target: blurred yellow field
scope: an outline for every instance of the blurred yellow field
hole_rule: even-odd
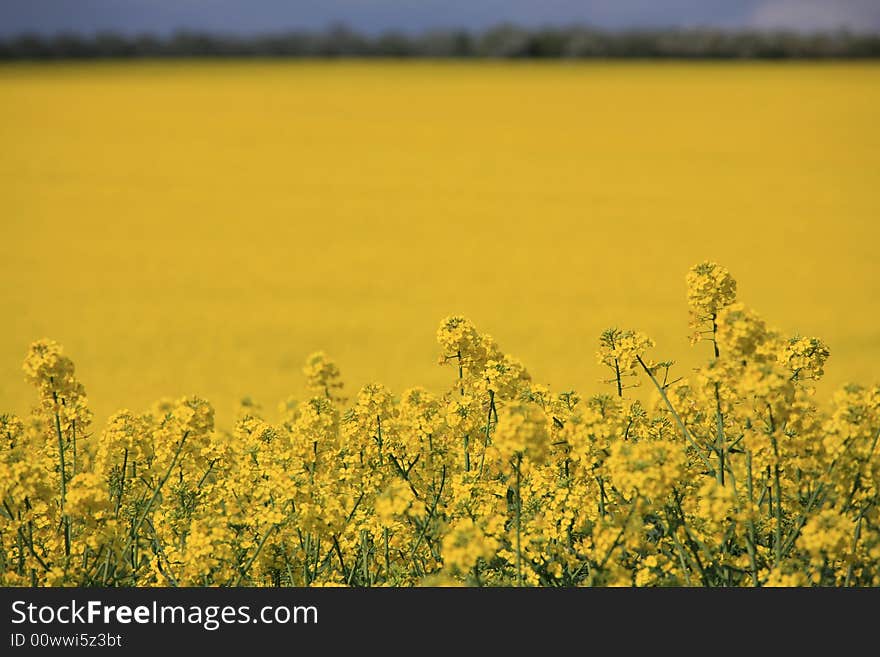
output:
[[[240,397],[251,396],[272,414],[279,399],[303,392],[301,365],[307,354],[324,348],[339,364],[350,395],[367,381],[380,380],[392,389],[449,383],[450,370],[438,367],[434,334],[443,316],[465,314],[553,389],[597,390],[602,373],[595,356],[600,331],[613,324],[643,331],[657,340],[657,355],[677,360],[682,372],[706,355],[704,345],[689,347],[684,275],[692,264],[711,258],[731,269],[740,284],[740,298],[785,332],[822,336],[831,350],[823,392],[849,380],[874,383],[880,358],[880,225],[880,66],[873,64],[628,64],[169,62],[0,66],[0,305],[0,411],[25,412],[35,398],[20,369],[29,342],[44,336],[60,341],[75,362],[100,426],[112,410],[145,408],[159,397],[198,394],[214,402],[222,426]]]

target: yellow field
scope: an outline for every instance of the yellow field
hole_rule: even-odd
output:
[[[199,394],[215,403],[222,426],[238,398],[249,394],[273,415],[276,402],[303,389],[301,366],[306,354],[324,348],[340,365],[349,395],[372,379],[392,388],[448,383],[451,370],[437,367],[436,325],[448,314],[465,314],[553,388],[596,392],[601,372],[595,358],[598,333],[611,324],[643,330],[658,342],[657,355],[680,360],[683,372],[707,347],[689,348],[684,274],[692,264],[709,258],[728,266],[740,283],[740,298],[785,332],[822,336],[832,349],[823,392],[848,380],[876,383],[880,351],[880,123],[880,65],[659,64],[249,63],[161,63],[0,67],[0,411],[25,412],[35,398],[20,369],[30,341],[45,336],[59,340],[76,363],[99,425],[116,408],[141,410],[160,397]]]

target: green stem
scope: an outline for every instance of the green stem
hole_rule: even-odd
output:
[[[776,503],[775,510],[774,545],[775,551],[775,566],[779,567],[782,560],[782,503],[781,494],[780,471],[779,464],[774,464],[774,482]]]
[[[757,567],[755,546],[756,542],[756,535],[754,523],[751,516],[754,497],[752,467],[752,458],[751,451],[747,449],[746,454],[747,476],[747,488],[749,500],[749,519],[747,523],[749,534],[747,538],[747,546],[750,562],[750,567],[754,587],[759,587],[758,571]]]
[[[682,570],[685,580],[685,582],[688,587],[692,586],[686,557],[680,542],[673,532],[669,532],[677,552]]]
[[[261,552],[265,544],[269,538],[275,531],[277,529],[277,525],[273,525],[263,536],[257,548],[251,556],[239,574],[233,585],[235,587],[239,586],[242,580]]]
[[[854,531],[852,544],[851,548],[852,556],[849,564],[847,570],[844,586],[849,587],[851,583],[853,572],[853,561],[855,558],[858,542],[860,538],[860,531],[865,509],[862,509],[859,514]]]
[[[390,573],[390,562],[389,539],[389,530],[386,528],[383,529],[384,547],[384,554],[385,564],[386,580],[390,582],[391,578]]]
[[[756,558],[755,541],[755,527],[752,519],[750,518],[747,523],[749,533],[746,541],[746,545],[750,564],[750,573],[752,578],[753,586],[758,588],[759,584],[758,571]]]
[[[115,508],[115,517],[118,518],[119,513],[124,491],[126,474],[128,457],[128,448],[125,448],[124,453],[124,458],[121,471],[120,487]]]
[[[60,474],[60,509],[62,518],[65,546],[65,556],[69,558],[71,549],[70,524],[69,519],[65,512],[66,494],[66,478],[65,449],[59,414],[57,410],[58,400],[57,392],[52,391],[55,408],[54,414],[55,426],[58,441]]]
[[[128,551],[134,547],[137,539],[140,528],[144,522],[153,505],[158,498],[164,485],[170,477],[189,434],[188,430],[183,435],[179,443],[167,470],[162,478],[155,488],[149,501],[141,513],[138,519],[132,527],[130,536],[120,554],[124,556]]]
[[[485,456],[489,444],[492,415],[495,411],[497,419],[497,412],[495,409],[494,396],[495,394],[493,390],[489,390],[489,397],[490,401],[489,406],[485,431],[483,450],[481,455],[479,471],[479,476],[482,477],[484,470]]]
[[[712,338],[714,353],[715,358],[718,359],[720,357],[720,353],[717,341],[717,332],[718,328],[717,321],[717,313],[712,313],[711,319],[712,321],[712,332],[713,336]]]
[[[365,586],[370,586],[371,582],[371,579],[369,567],[369,552],[367,542],[367,535],[366,530],[361,530],[361,542],[362,564],[362,574]]]
[[[517,586],[523,587],[523,580],[521,560],[521,472],[520,468],[522,458],[522,454],[517,454],[515,465],[515,516],[516,538],[516,558]]]
[[[306,532],[304,540],[301,538],[304,556],[303,557],[303,575],[306,587],[310,586],[312,579],[309,566],[310,564],[310,559],[309,555],[311,546],[311,537],[309,532]]]
[[[710,587],[711,585],[707,572],[699,556],[699,547],[695,543],[694,538],[688,528],[684,512],[681,506],[681,499],[677,491],[673,489],[673,498],[675,502],[679,524],[684,530],[688,547],[699,572],[702,583],[704,587]]]
[[[48,572],[52,569],[48,566],[45,562],[36,552],[33,546],[33,541],[28,541],[22,528],[18,526],[18,533],[30,553],[44,570]],[[21,544],[19,545],[20,555],[24,553],[21,550]]]
[[[377,415],[376,419],[377,421],[377,440],[379,455],[379,463],[380,467],[384,465],[383,456],[383,440],[382,435],[381,416]]]
[[[826,488],[824,483],[820,482],[816,487],[811,495],[806,508],[799,517],[794,527],[786,539],[783,548],[783,556],[787,555],[789,551],[794,545],[804,524],[806,524],[809,514],[813,509],[815,505],[822,506],[827,498],[827,494],[820,500],[818,499],[820,494],[825,492]],[[851,438],[846,440],[842,451],[830,464],[825,473],[825,477],[830,480],[830,477],[839,461],[847,454],[854,441]],[[878,430],[872,450],[880,436],[880,430]]]
[[[422,541],[425,537],[430,523],[433,518],[443,492],[446,476],[446,465],[444,464],[441,469],[441,476],[439,488],[435,496],[430,510],[410,553],[410,561],[414,562],[413,560]]]
[[[338,557],[343,576],[346,576],[347,569],[344,560],[340,545],[339,544],[337,534],[332,535],[333,546],[336,553]]]
[[[723,424],[723,416],[720,403],[719,385],[717,380],[714,385],[715,398],[716,402],[716,423],[717,427],[716,450],[719,460],[719,468],[717,474],[717,481],[723,486],[725,483],[725,442]]]
[[[619,545],[626,532],[627,527],[635,512],[638,505],[639,497],[637,492],[632,501],[629,513],[624,521],[623,525],[615,539],[602,560],[598,565],[597,570],[600,570],[604,568],[614,551]]]
[[[663,387],[658,381],[641,357],[637,355],[637,360],[647,374],[659,393],[667,408],[673,416],[680,430],[687,441],[694,447],[707,470],[709,476],[715,476],[715,471],[708,459],[701,448],[697,444],[686,427],[682,419],[671,403]]]
[[[76,420],[74,419],[71,424],[71,442],[72,454],[71,477],[75,476],[77,471],[77,460],[76,437]]]
[[[166,554],[157,534],[155,527],[150,519],[147,519],[147,525],[153,536],[153,546],[154,552],[159,559],[160,569],[174,588],[180,586],[172,571],[171,563]],[[165,559],[167,573],[161,567],[161,559]]]

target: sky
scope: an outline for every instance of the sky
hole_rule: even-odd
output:
[[[581,23],[604,28],[715,26],[725,28],[781,28],[807,31],[845,28],[855,31],[880,32],[880,0],[0,0],[0,35],[10,35],[25,32],[50,33],[69,31],[84,33],[107,30],[129,33],[146,32],[165,34],[181,28],[240,34],[249,34],[301,28],[320,29],[340,21],[357,30],[374,33],[392,29],[414,32],[435,28],[481,29],[504,21],[529,26]]]

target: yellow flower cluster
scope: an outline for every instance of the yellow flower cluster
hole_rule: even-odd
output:
[[[717,337],[718,328],[717,321],[720,313],[736,301],[737,283],[728,270],[714,262],[706,261],[691,268],[686,277],[687,289],[687,298],[691,318],[690,325],[693,330],[692,343],[709,338],[715,345],[715,358],[719,356]]]
[[[325,396],[329,399],[334,398],[334,391],[341,389],[343,385],[340,379],[340,372],[338,366],[321,351],[312,354],[308,357],[303,368],[303,373],[306,378],[307,388],[313,393]],[[345,401],[341,397],[338,401]]]
[[[701,318],[718,314],[724,308],[734,302],[737,292],[737,284],[735,280],[727,269],[713,262],[706,261],[695,266],[689,271],[686,277],[687,289],[687,301],[692,313]]]
[[[824,375],[824,365],[830,354],[829,348],[819,339],[814,337],[809,338],[796,336],[789,340],[779,355],[779,362],[793,372],[793,377],[802,379],[807,378],[817,379]]]
[[[629,330],[623,330],[616,328],[611,328],[604,331],[600,336],[597,358],[599,364],[609,368],[615,376],[607,381],[616,384],[618,395],[622,395],[625,386],[623,382],[624,377],[638,375],[635,371],[639,366],[645,362],[646,352],[654,346],[654,342],[642,333]]]
[[[669,376],[673,364],[649,359],[654,342],[638,332],[613,328],[599,336],[597,359],[613,373],[608,391],[587,397],[535,383],[525,368],[464,317],[446,318],[437,333],[441,364],[452,366],[449,389],[436,394],[418,386],[397,394],[374,382],[344,401],[339,367],[323,353],[310,355],[303,370],[312,398],[282,402],[276,423],[251,402],[243,403],[230,431],[216,428],[212,406],[200,398],[164,400],[145,413],[123,410],[110,417],[100,435],[93,435],[85,392],[61,346],[45,339],[31,345],[23,370],[38,392],[39,404],[28,418],[0,414],[0,585],[155,586],[467,585],[598,586],[879,586],[880,577],[880,387],[846,386],[827,406],[818,404],[812,385],[822,375],[830,351],[820,339],[797,336],[786,338],[736,298],[736,283],[724,267],[704,262],[687,275],[692,325],[713,344],[705,365],[685,378]],[[627,396],[635,378],[654,391],[649,404]]]

